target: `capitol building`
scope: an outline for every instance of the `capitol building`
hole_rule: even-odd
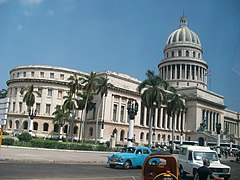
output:
[[[208,89],[208,65],[203,56],[203,51],[200,39],[197,34],[189,28],[187,19],[184,15],[180,20],[180,25],[178,29],[172,32],[166,40],[166,44],[163,50],[164,57],[157,66],[159,70],[158,74],[164,80],[168,82],[171,86],[175,87],[178,93],[186,97],[184,101],[186,107],[186,111],[175,117],[175,140],[180,140],[181,136],[186,141],[196,141],[200,144],[208,142],[216,142],[217,138],[216,124],[221,124],[221,142],[226,143],[232,142],[239,145],[240,143],[240,126],[239,113],[227,109],[224,103],[224,97]],[[67,85],[69,77],[75,74],[80,77],[91,74],[82,71],[59,67],[36,65],[27,65],[14,68],[10,71],[10,78],[7,82],[8,88],[9,110],[8,108],[6,131],[15,135],[28,129],[28,116],[27,107],[20,92],[22,88],[29,86],[34,85],[34,90],[39,92],[42,96],[36,96],[36,101],[33,108],[36,109],[36,116],[33,120],[33,129],[32,133],[37,137],[50,138],[58,137],[59,133],[58,125],[53,123],[54,118],[53,113],[57,105],[62,105],[69,89]],[[134,127],[134,137],[136,145],[142,145],[147,144],[149,135],[149,111],[141,104],[141,94],[136,90],[141,81],[128,75],[115,72],[108,71],[104,72],[97,72],[97,77],[106,77],[113,86],[109,89],[100,112],[99,126],[97,137],[98,141],[103,142],[107,142],[114,135],[116,139],[116,144],[126,145],[128,137],[129,119],[127,111],[127,102],[131,99],[137,100],[139,106],[139,110],[135,118]],[[166,112],[166,107],[162,106],[161,108],[156,108],[154,112],[153,125],[153,131],[154,135],[153,140],[155,144],[168,144],[172,137],[172,117],[169,117]],[[92,109],[88,114],[86,124],[86,140],[90,141],[94,141],[95,136],[96,116],[96,109]],[[81,137],[81,123],[82,111],[78,110],[74,125],[74,139],[78,141]],[[96,108],[100,103],[100,95],[95,95],[93,101]],[[64,128],[64,135],[65,137],[70,123],[66,122]],[[201,123],[205,123],[205,129],[201,130]]]

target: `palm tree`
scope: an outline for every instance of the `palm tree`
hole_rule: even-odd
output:
[[[86,141],[85,140],[85,121],[87,118],[87,107],[89,100],[89,95],[96,90],[97,81],[96,74],[97,73],[91,72],[89,76],[85,76],[82,82],[83,86],[83,90],[86,91],[86,96],[87,94],[85,101],[85,103],[83,113],[83,117],[82,121],[83,119],[82,128],[83,135],[82,138],[83,136],[82,142]]]
[[[73,117],[74,115],[73,116],[74,112],[74,111],[76,108],[77,101],[74,97],[73,93],[70,91],[66,94],[68,95],[63,97],[64,101],[63,105],[67,110],[69,114],[70,117],[70,113],[71,114],[73,118],[71,119],[75,118]],[[71,133],[71,141],[73,141],[73,136]],[[73,123],[72,125],[72,130],[73,128]]]
[[[69,116],[69,111],[66,111],[66,108],[63,106],[58,105],[55,107],[55,111],[51,114],[55,116],[54,120],[52,121],[55,123],[59,124],[60,128],[59,136],[59,140],[62,141],[63,127],[66,121],[68,121],[70,114]]]
[[[7,96],[7,90],[6,89],[2,89],[0,92],[0,99],[8,97]]]
[[[23,98],[23,102],[25,102],[26,103],[29,114],[29,117],[30,121],[28,130],[31,134],[32,130],[33,118],[30,118],[31,113],[34,113],[32,112],[33,110],[33,106],[35,103],[35,94],[39,95],[37,96],[41,96],[41,95],[38,91],[34,91],[34,85],[32,84],[33,85],[23,88],[20,92],[22,95],[26,90],[26,92]]]
[[[175,125],[175,119],[176,115],[178,115],[183,111],[185,110],[185,106],[181,96],[176,93],[174,93],[170,95],[170,99],[168,101],[166,105],[167,105],[167,112],[168,116],[172,117],[172,138],[171,151],[173,151],[174,147],[174,141]]]
[[[148,70],[146,74],[147,78],[146,80],[142,81],[142,83],[138,86],[137,90],[141,93],[143,89],[144,91],[141,96],[142,101],[144,106],[148,108],[150,112],[149,119],[150,117],[149,124],[149,130],[148,147],[151,147],[152,139],[152,129],[153,113],[155,109],[156,108],[161,106],[163,100],[165,95],[165,91],[161,88],[163,84],[164,81],[157,75],[156,76],[154,71],[152,71]]]
[[[100,114],[100,109],[103,104],[103,96],[105,96],[106,97],[108,93],[108,88],[113,87],[113,85],[107,81],[110,79],[103,77],[101,77],[97,79],[97,83],[96,87],[97,91],[97,94],[100,94],[100,103],[97,110],[96,126],[95,129],[95,144],[97,143],[98,127],[99,118]]]
[[[72,93],[73,97],[74,100],[75,98],[75,97],[78,92],[81,88],[81,83],[82,79],[76,76],[78,75],[74,74],[74,76],[71,76],[67,79],[71,82],[68,83],[68,87],[70,88],[70,92]],[[71,140],[73,143],[73,132],[74,128],[73,125],[74,127],[75,113],[75,106],[71,106],[73,107],[72,111],[71,126]]]

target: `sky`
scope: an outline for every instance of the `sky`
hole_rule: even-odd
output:
[[[163,52],[168,36],[180,26],[180,17],[184,14],[188,19],[189,28],[199,36],[203,50],[203,58],[207,63],[211,72],[211,76],[209,76],[209,90],[224,96],[225,105],[231,110],[240,112],[240,0],[184,0],[0,0],[0,89],[7,88],[6,82],[9,78],[9,73],[11,69],[17,66],[32,65],[45,65],[56,66],[74,69],[84,72],[92,72],[113,71],[129,75],[140,80],[144,80],[147,70],[153,70],[158,73],[157,67],[159,63],[163,58]]]

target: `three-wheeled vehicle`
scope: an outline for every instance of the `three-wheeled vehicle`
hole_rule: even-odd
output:
[[[176,158],[171,154],[167,152],[163,151],[158,151],[150,155],[145,159],[142,170],[142,180],[178,180],[178,167]]]

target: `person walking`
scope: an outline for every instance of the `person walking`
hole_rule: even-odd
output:
[[[218,177],[214,175],[211,169],[209,169],[210,163],[210,161],[208,159],[204,159],[203,162],[203,166],[197,169],[197,171],[195,175],[194,180],[208,180],[212,179],[217,180],[224,180],[224,178]]]

